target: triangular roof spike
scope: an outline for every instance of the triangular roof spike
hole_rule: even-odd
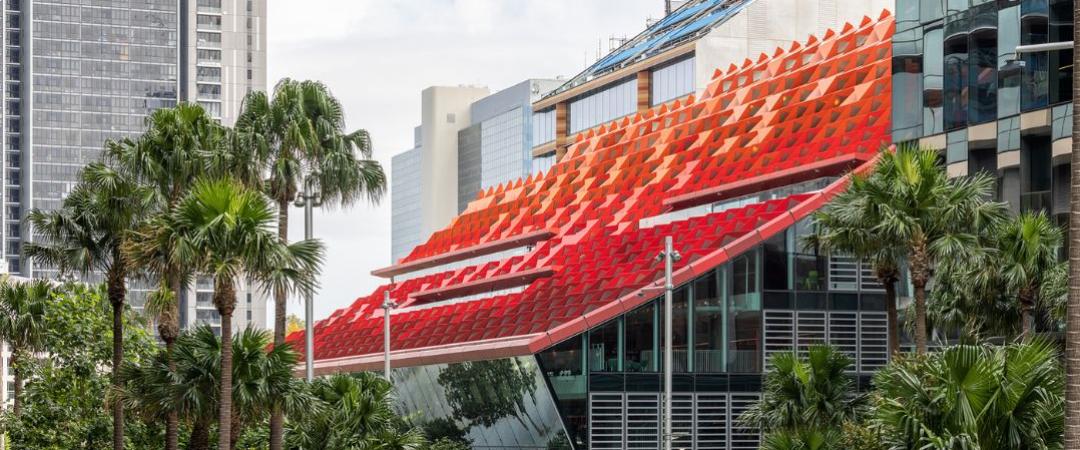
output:
[[[855,27],[852,23],[848,22],[845,22],[845,24],[841,32],[845,34],[855,29]],[[863,19],[866,19],[865,15]]]
[[[791,46],[788,51],[793,52],[803,47],[801,43],[797,41],[793,41]]]
[[[742,67],[745,68],[750,66],[753,65],[753,61],[748,58],[745,58]]]
[[[861,28],[871,24],[874,21],[868,16],[864,15],[861,21],[860,22],[859,27]]]
[[[784,54],[785,52],[783,48],[781,47],[777,47],[774,52],[773,54],[773,58],[776,58]]]
[[[810,35],[807,41],[806,40],[806,44],[808,47],[818,42],[818,38],[814,35]]]
[[[883,20],[893,16],[889,9],[883,9],[881,14],[879,16],[879,20]]]
[[[762,52],[759,56],[757,62],[760,63],[765,61],[769,59],[770,58],[766,53]]]
[[[824,34],[823,39],[824,40],[830,39],[836,35],[836,33],[832,28],[828,28]]]
[[[712,77],[713,81],[714,80],[721,76],[723,73],[718,67],[716,70],[715,68]]]
[[[694,94],[693,93],[686,97],[686,104],[689,105],[694,103],[696,99]]]
[[[731,63],[727,72],[729,74],[730,74],[738,70],[740,68],[733,63]]]

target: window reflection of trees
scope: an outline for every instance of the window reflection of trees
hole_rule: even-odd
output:
[[[471,426],[480,425],[488,428],[504,418],[515,417],[525,425],[524,418],[528,415],[526,404],[526,394],[535,403],[536,381],[532,370],[528,367],[519,365],[512,359],[480,361],[452,364],[440,370],[438,382],[445,389],[446,398],[452,409],[455,418],[466,422]]]

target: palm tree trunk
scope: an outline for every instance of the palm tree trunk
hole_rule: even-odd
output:
[[[192,430],[188,441],[187,450],[209,450],[210,432],[210,425],[207,421],[200,418],[195,421],[192,426]]]
[[[218,427],[218,444],[219,450],[231,450],[230,443],[232,416],[232,327],[231,323],[236,301],[235,294],[235,288],[231,279],[219,279],[215,287],[215,304],[221,317],[221,364]]]
[[[17,348],[12,348],[10,365],[12,370],[14,387],[13,398],[13,413],[16,417],[20,415],[22,410],[23,371],[21,350]]]
[[[898,356],[900,352],[900,338],[897,305],[896,280],[892,280],[883,282],[885,293],[886,308],[887,318],[888,342],[890,359]]]
[[[287,311],[286,306],[287,296],[285,290],[277,289],[274,293],[275,308],[274,331],[274,346],[284,344],[287,324]],[[284,415],[280,405],[275,403],[271,408],[269,444],[269,450],[283,450]],[[278,202],[279,239],[284,243],[288,243],[289,205],[289,200],[283,196]]]
[[[1019,299],[1021,312],[1021,333],[1020,335],[1022,338],[1028,336],[1032,329],[1033,321],[1034,297],[1025,290],[1020,293]]]
[[[915,333],[916,353],[923,356],[927,351],[928,332],[926,322],[927,316],[926,287],[929,281],[929,258],[927,245],[924,239],[918,239],[913,244],[909,260],[915,300]]]
[[[1065,351],[1066,367],[1066,389],[1065,436],[1064,448],[1075,449],[1080,448],[1080,114],[1073,113],[1070,194],[1070,217],[1068,242],[1069,254],[1069,264],[1067,317]],[[1080,2],[1074,2],[1074,44],[1073,55],[1074,61],[1072,93],[1073,111],[1080,111],[1080,70],[1076,70],[1080,61]]]
[[[123,310],[126,293],[126,283],[121,262],[116,262],[107,274],[107,294],[112,307],[113,319],[112,331],[113,337],[112,380],[114,392],[121,392],[123,385],[121,377],[121,369],[123,354]],[[112,403],[113,423],[113,450],[122,450],[124,445],[124,414],[122,402],[115,399]]]
[[[179,325],[178,304],[180,297],[181,281],[175,272],[167,275],[169,288],[173,295],[173,301],[166,305],[159,319],[159,335],[166,345],[166,358],[170,373],[175,374],[177,369],[173,354],[175,342],[179,335]],[[166,450],[178,450],[179,428],[179,418],[176,409],[170,409],[166,414],[166,429],[165,438]]]
[[[231,428],[232,426],[231,433],[229,439],[229,445],[230,449],[235,449],[239,438],[243,430],[243,427],[240,416],[238,412],[234,410],[233,412],[232,421]]]

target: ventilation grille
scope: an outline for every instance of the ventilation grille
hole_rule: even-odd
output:
[[[740,426],[738,418],[761,398],[759,393],[692,393],[678,392],[673,394],[672,420],[674,439],[673,448],[700,450],[757,449],[760,442],[760,434],[756,428]],[[661,447],[660,422],[661,416],[660,405],[661,395],[649,393],[595,392],[589,395],[590,449],[657,449]]]
[[[801,357],[805,357],[810,347],[819,344],[832,345],[853,359],[852,371],[857,370],[862,373],[874,372],[884,366],[888,360],[888,346],[887,317],[885,312],[826,311],[764,310],[763,314],[764,326],[764,350],[763,355],[765,368],[770,368],[770,360],[774,354],[790,352],[796,350]]]

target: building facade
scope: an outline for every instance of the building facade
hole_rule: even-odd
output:
[[[524,177],[534,172],[544,170],[549,167],[533,167],[531,152],[532,134],[533,133],[531,103],[564,83],[560,80],[530,79],[478,100],[470,106],[471,125],[458,133],[458,213],[464,211],[480,190],[489,188]]]
[[[821,36],[827,29],[841,27],[846,22],[865,16],[875,17],[884,10],[893,10],[893,0],[691,0],[679,4],[677,9],[595,63],[562,86],[533,104],[535,125],[533,155],[541,161],[537,165],[549,165],[560,157],[581,132],[703,90],[713,78],[716,70],[728,70],[732,64],[742,66],[748,60],[756,61],[777,48],[813,35]]]
[[[981,1],[935,1],[897,0],[897,31],[894,43],[894,139],[898,142],[912,142],[940,150],[952,176],[985,172],[997,177],[997,196],[1015,211],[1045,211],[1061,223],[1067,223],[1070,149],[1072,128],[1072,50],[1016,54],[1017,46],[1073,40],[1073,1],[1067,0]]]
[[[414,130],[414,148],[393,157],[391,164],[391,259],[397,262],[435,231],[447,225],[453,217],[464,211],[480,191],[527,176],[534,170],[531,147],[533,129],[531,103],[542,95],[562,84],[560,80],[529,79],[493,94],[486,88],[469,86],[447,87],[431,87],[422,91],[422,123]]]
[[[180,89],[182,99],[200,104],[214,117],[231,126],[238,116],[244,97],[251,91],[265,91],[267,87],[266,60],[267,27],[266,18],[267,0],[184,0],[180,4],[186,5],[181,34],[183,51],[181,56]]]
[[[9,272],[38,278],[56,275],[47,268],[34,268],[21,255],[23,239],[31,233],[22,222],[29,209],[56,209],[76,182],[81,169],[88,163],[99,159],[105,140],[137,136],[145,130],[144,119],[155,110],[176,105],[178,101],[198,102],[226,125],[234,122],[244,94],[255,89],[265,89],[266,0],[150,0],[137,2],[105,0],[91,4],[56,0],[0,1],[3,12],[3,107],[0,134],[4,135],[2,218],[0,249]],[[260,306],[251,308],[256,323],[265,326],[265,295]],[[134,286],[131,300],[136,307],[141,306],[147,291]],[[193,286],[181,298],[195,297],[197,289]]]
[[[850,356],[861,384],[889,359],[884,293],[867,267],[849,258],[823,255],[802,245],[812,213],[844,189],[851,173],[869,170],[880,148],[891,141],[893,17],[887,13],[875,20],[867,18],[786,46],[755,62],[723,71],[697,94],[652,107],[627,120],[587,129],[547,171],[482,191],[462,213],[395,264],[372,273],[393,280],[316,324],[314,348],[317,374],[380,370],[383,363],[383,325],[390,318],[391,377],[398,392],[400,411],[469,437],[474,448],[659,449],[663,353],[673,353],[675,448],[718,449],[758,449],[760,432],[739,422],[739,415],[760,397],[762,375],[774,353],[807,351],[810,345],[830,343]],[[669,235],[683,258],[674,265],[673,346],[663,347],[663,264],[655,258]],[[386,316],[384,294],[398,305]],[[301,332],[288,337],[299,344]]]

